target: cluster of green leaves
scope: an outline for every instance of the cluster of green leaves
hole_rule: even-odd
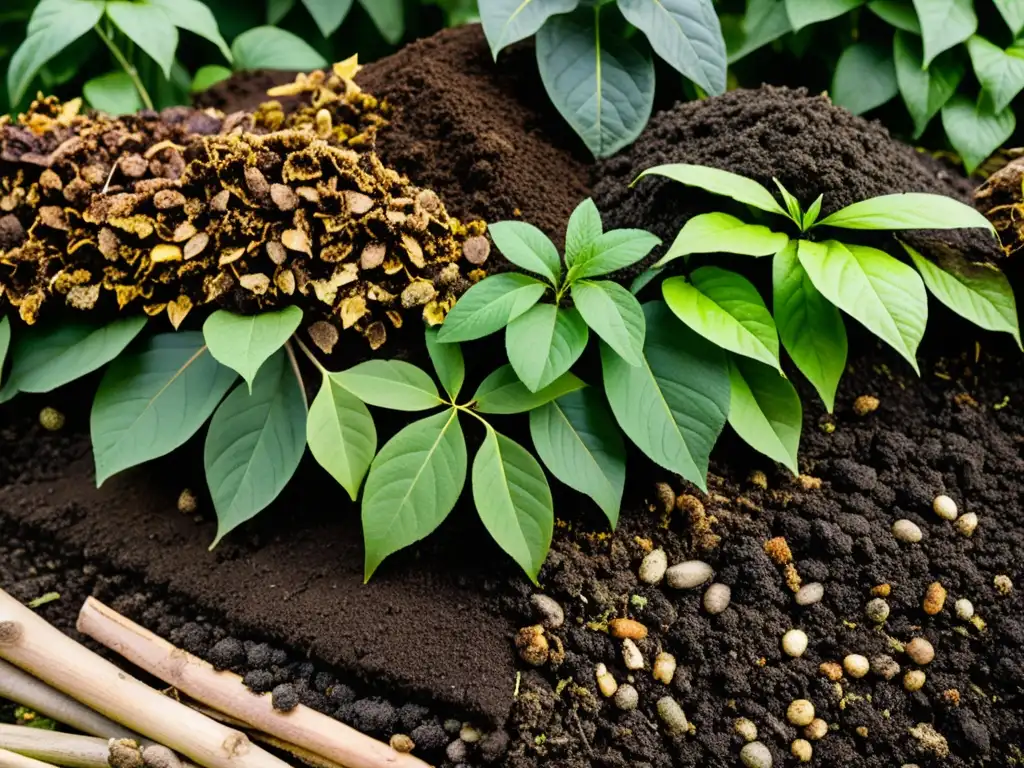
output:
[[[918,139],[938,114],[950,144],[960,155],[970,173],[1015,133],[1016,117],[1011,103],[1024,89],[1024,4],[1019,0],[747,0],[746,11],[730,39],[730,62],[736,62],[763,46],[787,35],[793,49],[820,57],[824,49],[837,48],[838,57],[832,70],[831,98],[857,114],[880,107],[900,95],[913,123],[913,137]],[[838,34],[842,43],[836,47],[833,41]]]
[[[802,412],[799,396],[783,372],[779,342],[831,411],[847,357],[847,337],[841,309],[894,349],[917,371],[916,350],[924,335],[928,312],[926,289],[944,305],[982,328],[1009,333],[1021,345],[1015,300],[1007,278],[992,265],[972,263],[950,252],[935,263],[902,242],[915,269],[882,250],[835,239],[811,239],[824,229],[882,231],[973,228],[993,229],[989,222],[972,208],[945,196],[912,193],[888,195],[860,201],[820,218],[822,196],[805,208],[776,180],[784,205],[780,204],[769,190],[751,179],[705,166],[678,164],[653,167],[637,177],[661,176],[729,198],[758,211],[784,218],[793,226],[794,237],[725,213],[701,214],[689,220],[651,274],[674,260],[700,254],[726,253],[755,257],[772,257],[772,313],[751,281],[736,272],[709,265],[662,280],[661,289],[667,307],[685,326],[728,353],[731,396],[729,423],[751,446],[796,472]]]
[[[495,58],[505,47],[536,34],[536,56],[542,80],[554,105],[597,158],[609,156],[633,141],[647,123],[654,102],[655,72],[651,50],[708,94],[716,95],[724,92],[726,84],[726,48],[713,0],[619,0],[615,3],[586,0],[478,0],[484,30]],[[631,34],[634,28],[643,35]]]

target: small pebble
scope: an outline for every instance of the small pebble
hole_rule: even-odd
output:
[[[614,698],[614,702],[617,708],[623,711],[631,711],[637,708],[639,699],[639,695],[636,689],[631,685],[627,683],[619,686]]]
[[[866,604],[865,613],[870,620],[877,624],[883,624],[887,619],[890,612],[890,608],[887,602],[881,598],[874,598]]]
[[[842,678],[843,672],[843,667],[839,664],[833,661],[827,661],[829,662],[824,662],[819,665],[819,672],[833,682],[837,682]]]
[[[859,654],[848,654],[843,661],[843,668],[850,677],[855,678],[862,678],[868,673],[870,666],[868,659],[864,656]]]
[[[791,745],[791,754],[795,757],[802,763],[806,763],[811,761],[813,753],[812,745],[806,739],[795,739]]]
[[[812,740],[819,740],[828,734],[828,724],[822,718],[815,718],[803,731],[805,738]]]
[[[659,716],[665,724],[669,733],[673,735],[677,735],[688,731],[689,725],[682,708],[674,698],[667,696],[659,699],[656,706]]]
[[[622,650],[622,654],[625,666],[632,671],[643,669],[644,665],[644,660],[641,652],[633,640],[627,638],[623,641]]]
[[[676,504],[676,495],[670,484],[663,482],[659,482],[655,484],[655,492],[662,512],[666,514],[671,513]]]
[[[470,744],[478,742],[481,737],[480,731],[471,725],[467,723],[461,726],[459,734],[459,738],[466,743]]]
[[[692,589],[708,581],[713,576],[713,570],[711,566],[703,561],[692,560],[677,564],[667,569],[665,574],[668,586],[674,589]]]
[[[142,758],[145,768],[181,768],[181,760],[175,753],[166,747],[159,745],[149,745],[142,748]]]
[[[802,630],[796,629],[791,629],[784,634],[781,641],[782,649],[786,654],[794,658],[802,656],[807,649],[808,641],[808,637]]]
[[[747,742],[751,742],[757,739],[758,733],[756,725],[750,720],[746,718],[738,718],[734,723],[734,730]]]
[[[39,418],[39,422],[42,427],[48,431],[58,431],[63,428],[65,421],[65,415],[53,407],[45,407],[40,411]]]
[[[904,688],[909,692],[914,692],[920,690],[926,682],[926,676],[924,672],[919,670],[910,670],[905,675],[903,681]]]
[[[728,585],[720,583],[713,583],[706,591],[703,597],[703,604],[707,613],[714,615],[723,613],[729,606],[731,599],[731,589]]]
[[[541,625],[547,628],[557,628],[563,626],[565,617],[564,611],[560,604],[548,595],[540,594],[534,594],[531,598],[531,602],[534,610]]]
[[[978,516],[972,511],[961,516],[954,522],[954,526],[960,534],[968,538],[972,536],[976,529],[978,524]]]
[[[815,709],[813,704],[809,700],[803,699],[798,699],[791,702],[787,710],[787,718],[790,723],[797,726],[807,726],[812,722],[815,716]]]
[[[892,656],[883,654],[872,657],[870,664],[870,668],[872,672],[886,680],[892,680],[901,670],[900,666]]]
[[[389,744],[396,752],[405,753],[411,753],[415,747],[414,741],[407,734],[395,734],[390,737]]]
[[[958,617],[959,618],[966,621],[971,619],[974,615],[974,607],[970,600],[963,598],[959,598],[955,604],[955,610]]]
[[[993,583],[998,592],[1004,596],[1009,595],[1013,590],[1013,582],[1006,574],[1000,574],[995,577]]]
[[[647,627],[640,622],[630,619],[617,618],[612,620],[608,623],[609,633],[614,637],[618,639],[623,639],[627,638],[638,640],[645,638],[648,633]]]
[[[933,503],[933,511],[941,518],[948,521],[952,521],[957,518],[958,510],[957,504],[953,499],[946,495],[939,495],[934,498]]]
[[[515,644],[523,661],[532,666],[542,666],[548,661],[550,653],[550,647],[541,625],[533,625],[519,629],[515,639]]]
[[[863,395],[856,398],[853,404],[853,409],[855,414],[862,417],[874,412],[879,406],[880,402],[878,398],[870,395]]]
[[[764,490],[767,490],[768,486],[768,480],[766,474],[761,470],[753,470],[748,477],[748,482],[755,486]]]
[[[658,584],[664,578],[668,565],[667,556],[663,549],[659,548],[652,551],[646,555],[641,563],[639,570],[639,577],[642,582],[652,585]]]
[[[662,651],[656,657],[652,668],[652,672],[654,679],[668,686],[672,681],[677,668],[677,663],[675,658],[672,654]]]
[[[934,659],[934,649],[931,643],[926,639],[919,637],[915,637],[910,642],[905,645],[905,652],[911,659],[915,663],[919,665],[926,665]]]
[[[617,683],[612,675],[608,670],[605,664],[600,663],[595,666],[595,674],[599,689],[601,693],[605,698],[609,698],[615,694],[618,687]]]
[[[947,592],[940,582],[933,582],[927,588],[923,603],[923,609],[926,614],[931,615],[935,615],[942,611],[947,596]]]
[[[861,726],[855,729],[855,731],[857,734],[863,738],[867,738],[869,734],[869,729],[865,726]]]
[[[922,540],[923,536],[921,529],[913,521],[906,519],[900,519],[895,522],[892,527],[892,533],[897,540],[907,543],[918,543]]]
[[[446,755],[449,761],[453,763],[461,763],[465,761],[469,754],[468,746],[460,739],[456,739],[449,744],[446,749]]]
[[[746,768],[771,768],[773,762],[771,754],[767,747],[761,742],[755,741],[747,744],[741,749],[740,754],[741,760]]]
[[[191,489],[186,488],[180,492],[177,504],[177,510],[183,514],[194,514],[199,506],[195,495]]]
[[[805,606],[811,605],[820,602],[824,595],[824,585],[818,582],[812,582],[802,586],[797,592],[795,596],[795,600],[798,605]]]

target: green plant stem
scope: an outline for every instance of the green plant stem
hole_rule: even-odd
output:
[[[471,408],[473,402],[463,405],[453,405],[456,410],[468,413],[477,419],[489,430],[492,428],[488,421],[484,419],[481,415]]]
[[[304,354],[315,366],[322,374],[326,376],[330,373],[316,358],[308,347],[299,339],[297,335],[293,335],[292,339],[299,348]],[[293,355],[292,359],[294,360],[294,355],[289,348],[289,353]]]
[[[129,77],[132,81],[145,107],[150,110],[154,109],[154,105],[135,68],[113,41],[112,38],[105,33],[98,23],[94,28],[94,30],[107,47],[118,63]]]
[[[295,375],[297,379],[304,404],[308,412],[309,404],[306,394],[305,386],[304,382],[293,347],[290,341],[286,341],[284,347]]]

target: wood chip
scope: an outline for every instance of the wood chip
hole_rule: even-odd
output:
[[[339,339],[339,333],[336,327],[332,324],[325,321],[316,321],[306,330],[311,340],[320,350],[326,354],[331,354]]]
[[[380,266],[383,262],[387,253],[386,247],[383,243],[373,242],[364,247],[360,259],[360,264],[363,269],[373,269]]]
[[[230,197],[230,192],[225,189],[213,196],[210,200],[210,208],[217,212],[223,212],[227,210],[228,204]]]
[[[176,245],[162,243],[153,247],[150,253],[150,258],[153,263],[158,263],[182,260],[183,256],[181,248]]]
[[[402,234],[402,243],[408,255],[411,262],[417,267],[423,269],[426,265],[423,252],[421,245],[411,236],[407,234]]]
[[[490,243],[486,237],[482,236],[475,236],[466,240],[462,247],[463,254],[467,261],[478,266],[483,264],[487,261],[490,251]]]
[[[275,275],[274,282],[279,291],[287,295],[291,295],[295,293],[296,283],[294,274],[291,269],[284,268],[277,271]]]
[[[218,260],[219,266],[225,266],[239,260],[245,253],[245,248],[237,247],[238,248],[227,249],[222,252]]]
[[[349,212],[356,215],[361,215],[367,213],[373,206],[374,200],[363,193],[352,191],[346,191],[344,193],[347,203]]]
[[[197,231],[194,225],[190,222],[186,221],[178,225],[175,229],[172,236],[172,240],[177,243],[184,242],[188,240],[195,235]]]
[[[185,244],[183,251],[185,260],[188,260],[196,257],[205,249],[210,240],[209,235],[204,232],[199,232],[190,238]]]
[[[286,249],[282,243],[278,241],[270,241],[266,243],[267,255],[274,264],[279,265],[283,264],[287,259]]]
[[[175,330],[178,329],[193,306],[191,299],[187,296],[180,296],[176,299],[168,303],[167,308],[168,318]]]
[[[347,329],[351,327],[366,314],[367,310],[366,300],[361,296],[353,296],[342,300],[340,307],[340,314],[343,328]]]
[[[260,295],[266,293],[270,286],[270,280],[266,275],[258,273],[243,275],[239,277],[239,282],[241,286],[255,294]]]
[[[271,184],[270,191],[271,199],[278,208],[283,211],[291,211],[298,205],[299,199],[298,195],[288,186],[280,183]]]
[[[307,236],[303,231],[296,229],[290,229],[282,233],[281,241],[285,247],[291,250],[304,253],[311,256],[311,250],[309,240]]]
[[[378,350],[386,341],[386,329],[382,322],[376,321],[369,325],[364,333],[364,335],[368,342],[372,350]]]

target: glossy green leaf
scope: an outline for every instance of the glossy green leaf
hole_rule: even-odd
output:
[[[872,248],[845,244],[832,240],[820,243],[803,240],[798,244],[798,258],[814,285],[828,300],[853,317],[906,358],[915,371],[919,372],[915,354],[924,333],[927,320],[927,296],[921,279],[912,268],[882,251]]]
[[[403,411],[418,411],[433,408],[443,403],[432,380],[428,374],[416,366],[400,360],[369,360],[341,372],[329,374],[335,382],[369,405]]]
[[[789,192],[778,178],[773,177],[773,181],[779,190],[786,208],[789,217],[798,227],[802,227],[803,215],[799,201]]]
[[[6,381],[3,375],[3,371],[10,342],[11,336],[10,321],[6,316],[0,319],[0,384],[5,384]]]
[[[258,371],[265,361],[281,348],[297,329],[302,319],[302,312],[298,307],[290,306],[280,310],[250,315],[235,314],[227,310],[216,310],[203,324],[203,335],[210,352],[217,361],[240,374],[251,390]]]
[[[569,271],[568,279],[572,281],[604,275],[629,267],[647,257],[651,250],[661,244],[661,240],[650,233],[637,229],[616,229],[603,234],[594,242],[587,256],[578,260]]]
[[[1012,136],[1016,127],[1016,116],[1011,106],[996,114],[960,93],[952,97],[942,109],[942,123],[948,138],[953,147],[961,157],[968,173],[972,173],[980,165]]]
[[[500,415],[528,412],[570,392],[578,390],[586,386],[581,380],[571,373],[564,374],[546,387],[536,392],[531,392],[518,377],[511,365],[503,365],[484,379],[473,396],[476,410],[482,413]]]
[[[211,415],[237,377],[235,372],[219,364],[208,352],[200,332],[176,332],[153,336],[137,350],[120,356],[111,363],[102,379],[92,405],[90,427],[98,486],[114,474],[171,452],[189,439]]]
[[[976,209],[953,198],[942,195],[922,193],[900,193],[871,198],[851,204],[820,221],[818,225],[863,230],[947,229],[982,228],[994,232],[992,224]]]
[[[348,493],[352,500],[356,499],[360,486],[376,452],[377,436],[373,419],[363,402],[336,383],[329,375],[325,375],[319,391],[310,406],[306,424],[306,437],[313,457]]]
[[[993,0],[996,6],[1006,23],[1014,37],[1019,37],[1024,30],[1024,5],[1018,0]]]
[[[262,26],[244,31],[233,40],[231,47],[236,70],[272,69],[277,70],[296,70],[307,71],[326,67],[328,63],[324,57],[298,36],[276,27]]]
[[[538,228],[525,222],[505,221],[489,224],[488,231],[495,244],[505,258],[522,269],[541,275],[553,285],[557,285],[561,275],[561,260],[557,250],[549,238]]]
[[[443,344],[438,339],[438,329],[427,327],[425,333],[428,352],[435,370],[443,387],[453,401],[457,398],[463,384],[465,376],[465,365],[461,348],[456,344]]]
[[[382,561],[389,555],[426,537],[440,525],[451,511],[461,495],[467,472],[467,457],[465,441],[456,409],[450,409],[415,422],[399,431],[381,450],[372,463],[363,493],[362,518],[365,553],[364,578],[368,581]]]
[[[705,489],[709,454],[725,424],[729,405],[729,378],[725,354],[674,319],[669,309],[661,302],[650,302],[643,306],[648,328],[642,366],[631,366],[606,345],[601,346],[603,376],[607,398],[620,428],[652,461]]]
[[[833,412],[836,390],[846,365],[848,344],[844,323],[839,310],[816,289],[797,257],[797,243],[792,243],[776,255],[773,261],[773,301],[774,317],[783,345],[798,368],[813,385],[826,406],[829,413]]]
[[[508,325],[505,339],[507,356],[519,379],[533,392],[543,389],[569,370],[582,354],[586,346],[589,336],[587,325],[576,309],[559,307],[549,304],[538,304]]]
[[[751,53],[793,31],[787,12],[785,3],[778,0],[748,0],[747,10],[742,19],[742,37],[729,46],[728,59],[730,64],[735,63]]]
[[[496,60],[501,50],[514,43],[533,36],[538,32],[548,19],[555,15],[571,12],[579,5],[579,0],[485,0],[480,6],[480,19],[493,56]]]
[[[912,0],[871,0],[867,6],[872,12],[895,28],[919,36],[921,35],[921,27]]]
[[[1013,46],[1005,50],[976,34],[966,41],[974,72],[985,92],[985,98],[989,100],[987,106],[997,113],[1005,109],[1024,88],[1024,45]]]
[[[204,446],[204,460],[206,479],[218,520],[218,530],[211,549],[227,534],[241,524],[251,519],[275,500],[293,476],[303,455],[306,444],[307,411],[302,387],[285,352],[279,349],[261,368],[250,391],[244,384],[239,384],[216,410],[211,421]]]
[[[915,129],[914,138],[920,138],[929,123],[955,93],[965,73],[965,67],[955,52],[949,51],[939,55],[926,70],[923,66],[923,48],[919,38],[904,31],[897,31],[894,37],[894,60],[898,84],[902,98],[914,122]]]
[[[648,51],[637,48],[632,39],[601,29],[600,7],[581,7],[573,13],[551,17],[536,36],[536,54],[543,83],[552,103],[597,158],[607,157],[633,142],[645,126],[653,108],[655,77],[653,61]]]
[[[687,185],[700,188],[711,193],[725,196],[744,204],[788,218],[788,214],[778,203],[770,191],[754,180],[729,172],[707,166],[686,164],[670,164],[652,167],[642,172],[633,183],[634,185],[642,178],[653,175],[663,176]]]
[[[802,226],[805,231],[814,226],[820,216],[823,200],[823,194],[820,194],[812,203],[804,214]]]
[[[806,26],[839,17],[864,4],[864,0],[785,0],[786,11],[794,31],[798,31]]]
[[[599,390],[586,388],[565,395],[530,412],[530,431],[536,452],[548,470],[559,480],[575,490],[592,498],[606,515],[613,529],[617,525],[626,475],[626,454],[624,442],[612,415]]]
[[[120,115],[131,114],[143,108],[143,102],[134,84],[129,76],[121,71],[114,71],[92,78],[84,83],[82,87],[82,94],[89,105],[95,109],[113,115]]]
[[[485,337],[503,328],[510,322],[524,313],[540,300],[547,289],[546,285],[529,276],[516,273],[503,273],[488,277],[471,287],[459,299],[447,315],[439,331],[438,338],[442,343],[463,342]]]
[[[710,95],[719,95],[725,92],[727,65],[725,43],[717,13],[711,0],[618,0],[618,7],[627,21],[645,34],[655,52],[664,60]]]
[[[798,454],[802,420],[802,408],[799,396],[790,382],[774,369],[749,359],[735,357],[730,360],[730,374],[731,392],[728,421],[740,437],[756,450],[787,467],[794,475],[798,474]]]
[[[370,17],[377,29],[388,43],[395,45],[401,41],[405,33],[405,25],[404,6],[402,0],[359,0],[360,4]]]
[[[716,267],[709,266],[697,269],[690,276],[690,282],[681,276],[670,278],[661,285],[668,308],[691,329],[723,349],[758,360],[780,369],[778,333],[771,315],[753,284],[739,274]]]
[[[834,71],[830,94],[834,103],[858,115],[883,105],[897,95],[899,90],[891,47],[887,47],[871,43],[857,43],[845,49],[841,55]]]
[[[635,297],[648,285],[664,271],[664,267],[653,266],[635,277],[630,284],[629,290]]]
[[[566,266],[571,268],[578,260],[589,257],[589,248],[602,236],[603,228],[600,214],[592,198],[587,198],[576,207],[570,216],[566,230],[565,243],[565,260]]]
[[[146,0],[151,4],[163,9],[176,27],[189,31],[215,44],[228,61],[233,61],[231,51],[221,34],[214,14],[206,4],[200,0]]]
[[[1017,308],[1012,288],[1005,274],[992,264],[970,262],[954,252],[942,250],[937,254],[939,263],[934,263],[906,244],[902,243],[921,275],[927,288],[943,304],[958,314],[977,325],[988,330],[1009,333],[1021,345]]]
[[[198,93],[206,90],[214,85],[231,77],[232,71],[226,67],[218,65],[207,65],[200,68],[196,73],[191,85],[190,89],[192,93]]]
[[[786,234],[774,232],[765,226],[748,224],[735,217],[722,213],[709,213],[695,216],[687,221],[668,250],[655,266],[661,267],[677,258],[696,254],[720,252],[759,257],[773,255],[786,246],[790,239]]]
[[[163,8],[149,0],[106,0],[105,13],[126,36],[159,65],[165,77],[170,78],[173,61],[178,42],[178,32],[171,17]]]
[[[974,8],[974,0],[913,0],[914,7],[917,12],[924,44],[924,63],[926,67],[941,53],[968,39],[977,31],[978,21]]]
[[[575,306],[586,323],[602,340],[631,365],[640,365],[642,361],[645,327],[643,311],[636,299],[627,289],[614,282],[581,280],[572,284],[571,294]]]
[[[302,0],[303,4],[312,17],[321,33],[325,38],[330,36],[338,28],[349,13],[353,0]]]
[[[486,425],[486,435],[473,462],[472,481],[473,497],[480,518],[494,540],[517,562],[534,584],[549,550],[553,532],[554,518],[553,501],[547,480],[539,463],[528,451],[514,441],[495,431],[490,425]]]

